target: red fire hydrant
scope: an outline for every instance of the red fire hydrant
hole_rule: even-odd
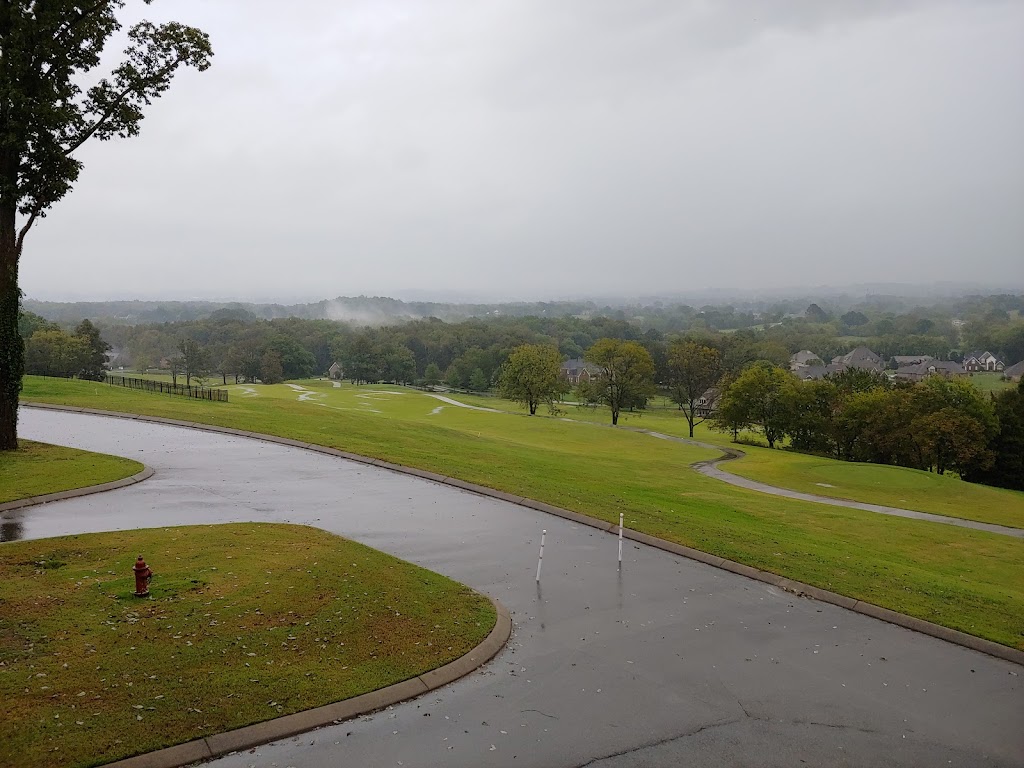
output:
[[[142,555],[139,555],[133,569],[135,575],[136,587],[134,595],[140,597],[149,595],[149,586],[153,573],[144,560]]]

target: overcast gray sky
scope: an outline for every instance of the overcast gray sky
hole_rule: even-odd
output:
[[[209,32],[217,56],[207,73],[185,72],[150,110],[138,138],[88,146],[80,155],[87,165],[77,186],[30,235],[22,262],[22,286],[31,298],[315,298],[362,294],[406,296],[412,291],[527,298],[590,294],[666,294],[704,288],[750,288],[847,283],[965,281],[1024,286],[1024,2],[853,0],[407,0],[298,0],[165,0],[149,6],[129,1],[130,17],[188,22]]]

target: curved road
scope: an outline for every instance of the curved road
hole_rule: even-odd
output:
[[[140,519],[155,526],[252,520],[295,522],[326,528],[452,577],[501,599],[511,610],[516,629],[508,647],[490,664],[454,685],[383,712],[211,762],[221,768],[293,766],[645,766],[659,765],[1024,766],[1022,667],[826,604],[794,597],[765,584],[629,542],[622,573],[616,571],[616,538],[542,513],[408,476],[295,448],[175,427],[93,416],[24,409],[20,418],[24,437],[137,458],[156,470],[155,477],[131,488],[5,513],[3,534],[27,538],[136,527]],[[541,590],[534,583],[540,529],[548,530]]]

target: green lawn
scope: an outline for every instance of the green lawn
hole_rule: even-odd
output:
[[[999,392],[1014,387],[1014,383],[1004,379],[1001,373],[990,373],[976,373],[968,375],[969,381],[978,389],[984,393],[988,393]]]
[[[862,463],[844,462],[804,454],[743,447],[748,455],[741,460],[730,462],[722,468],[739,475],[785,488],[837,498],[852,499],[882,505],[919,510],[961,518],[1020,528],[1024,528],[1024,493],[965,482],[954,475],[940,475],[919,470]]]
[[[456,659],[484,640],[496,621],[489,600],[453,581],[361,545],[309,527],[250,523],[86,535],[0,544],[0,765],[11,768],[39,768],[96,765],[351,697],[405,680]],[[141,552],[154,572],[150,599],[134,598],[133,563]]]
[[[0,504],[30,497],[110,482],[134,475],[143,470],[143,464],[123,458],[24,440],[19,440],[19,450],[12,452],[0,452]]]
[[[1020,528],[1024,528],[1024,493],[965,482],[953,475],[942,475],[899,467],[856,463],[768,448],[755,433],[742,433],[740,446],[731,442],[731,435],[713,431],[702,424],[697,426],[694,439],[713,444],[738,447],[747,454],[743,459],[729,462],[723,469],[750,479],[789,489],[831,497],[902,508]],[[682,414],[659,399],[647,410],[621,416],[619,424],[689,438],[688,425]],[[606,408],[595,409],[561,405],[562,418],[605,424],[611,421]],[[506,400],[458,395],[456,399],[475,405],[525,413],[523,408]]]
[[[333,387],[330,382],[292,382],[306,391],[284,385],[231,388],[231,403],[211,403],[67,381],[26,377],[25,399],[153,414],[281,435],[434,471],[575,510],[609,522],[617,522],[620,509],[634,529],[1013,646],[1024,648],[1024,540],[931,523],[778,498],[730,486],[691,470],[691,462],[717,456],[717,452],[587,423],[471,410],[449,405],[418,391],[389,387]],[[635,421],[668,432],[646,416]],[[482,406],[500,407],[500,400],[480,398]]]

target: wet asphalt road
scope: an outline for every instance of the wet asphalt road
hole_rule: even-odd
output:
[[[617,572],[615,537],[541,513],[407,476],[298,449],[174,427],[92,416],[22,409],[22,436],[136,458],[157,470],[154,477],[131,488],[7,513],[3,531],[27,538],[145,526],[243,521],[285,521],[322,527],[453,577],[503,601],[513,613],[514,634],[507,648],[487,666],[451,686],[380,713],[211,762],[221,768],[306,766],[737,766],[1024,766],[1024,668],[841,609],[781,592],[773,587],[628,541],[623,572]],[[548,529],[541,589],[534,582],[540,529]]]

